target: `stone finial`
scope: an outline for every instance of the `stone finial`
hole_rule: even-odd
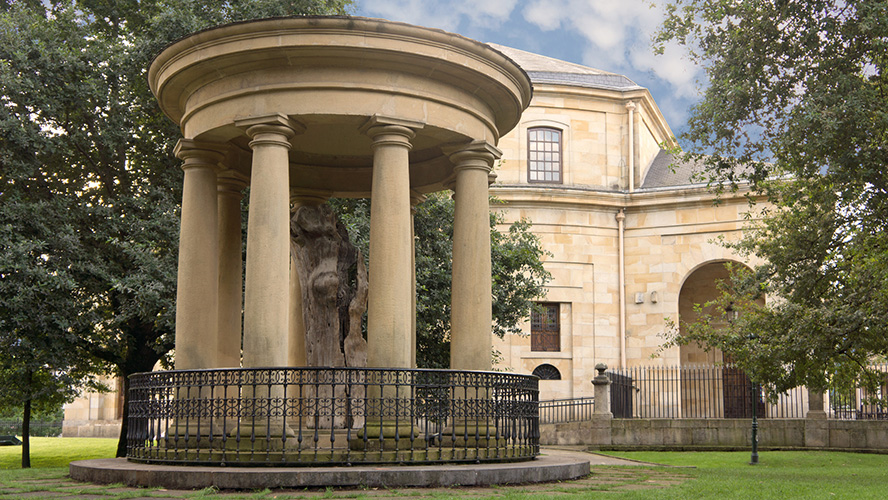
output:
[[[598,374],[591,382],[595,385],[606,385],[610,384],[610,379],[605,373],[608,367],[605,363],[599,363],[595,365],[595,369],[597,370]]]

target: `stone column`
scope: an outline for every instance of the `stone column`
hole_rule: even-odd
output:
[[[177,284],[175,356],[176,370],[219,368],[218,344],[218,275],[217,172],[222,169],[218,166],[223,157],[221,146],[182,139],[176,146],[174,154],[183,161],[184,176]],[[166,432],[168,438],[186,438],[193,440],[189,446],[201,446],[203,437],[220,434],[224,431],[200,402],[187,405],[193,409],[186,414],[172,414]],[[208,387],[189,386],[177,388],[175,398],[183,400],[202,400],[210,395]]]
[[[305,341],[305,325],[303,311],[303,304],[301,283],[295,261],[295,257],[292,253],[296,251],[295,246],[291,242],[291,256],[289,266],[289,300],[288,359],[288,366],[297,367],[303,367],[307,366],[307,357]]]
[[[303,312],[303,301],[302,290],[295,259],[299,248],[292,241],[290,236],[290,253],[291,251],[289,280],[290,288],[289,323],[289,335],[288,366],[299,367],[304,367],[308,365],[305,338],[306,333]],[[300,206],[309,205],[314,206],[326,202],[326,197],[302,193],[292,192],[290,196],[291,210],[290,214],[291,220],[296,211]]]
[[[456,172],[452,264],[451,368],[465,370],[488,370],[492,369],[491,352],[492,347],[491,330],[492,318],[490,237],[489,218],[488,178],[494,161],[502,153],[489,143],[478,141],[454,151],[448,152]]]
[[[804,423],[804,432],[805,446],[809,448],[821,448],[829,446],[830,441],[829,422],[827,419],[827,414],[824,410],[824,393],[808,389],[808,409]]]
[[[373,166],[371,193],[371,216],[368,317],[368,367],[406,368],[411,367],[410,338],[413,319],[411,278],[413,274],[410,268],[412,245],[411,233],[409,161],[408,157],[415,128],[423,126],[418,124],[374,118],[365,131],[372,138]]]
[[[243,191],[247,184],[246,179],[229,169],[218,176],[218,219],[219,233],[218,310],[219,367],[240,368],[243,297],[243,279],[241,202]]]
[[[289,273],[290,253],[289,220],[289,140],[302,127],[283,115],[272,115],[236,121],[236,125],[244,129],[251,138],[252,162],[250,201],[248,224],[244,314],[243,367],[282,367],[287,365],[288,359],[287,335],[289,330]]]
[[[595,367],[599,374],[592,380],[594,387],[594,407],[591,425],[590,443],[594,445],[611,445],[613,440],[612,436],[613,414],[610,407],[610,380],[605,373],[607,369],[607,365],[603,363],[598,363]]]
[[[417,302],[416,289],[416,253],[415,244],[416,240],[415,231],[415,216],[416,206],[427,199],[421,193],[415,192],[411,192],[411,243],[412,247],[411,252],[411,258],[412,280],[411,278],[412,289],[411,293],[412,303],[411,307],[413,311],[411,329],[411,362],[410,367],[417,368],[416,357],[416,306]]]
[[[223,158],[220,146],[183,139],[176,146],[175,155],[183,161],[184,178],[177,281],[175,364],[177,370],[214,368],[218,366],[217,352],[218,298],[218,236],[217,213],[217,173],[220,169],[218,165]]]
[[[367,366],[373,368],[412,368],[414,357],[411,338],[415,312],[411,295],[414,287],[410,284],[415,272],[410,269],[413,251],[409,159],[408,155],[415,129],[421,128],[423,124],[375,117],[365,127],[365,133],[372,139],[373,167],[371,190],[371,216],[367,335],[368,353]],[[367,398],[386,400],[388,406],[395,399],[407,400],[410,396],[407,380],[396,377],[380,376],[367,387]],[[412,439],[411,428],[381,413],[371,411],[367,416],[366,433],[373,438],[399,436]]]

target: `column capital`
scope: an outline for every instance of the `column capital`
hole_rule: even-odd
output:
[[[369,136],[373,141],[372,147],[375,148],[381,145],[399,145],[412,148],[410,141],[414,138],[416,130],[420,130],[424,127],[424,123],[416,121],[400,119],[397,118],[374,115],[358,130],[363,133]]]
[[[421,203],[425,201],[428,198],[420,192],[410,189],[410,202],[412,208]]]
[[[405,128],[415,131],[424,128],[425,123],[417,121],[385,116],[383,115],[373,115],[360,127],[359,131],[373,137],[369,130],[376,128],[383,128],[393,126]]]
[[[442,148],[442,152],[448,156],[453,164],[454,171],[458,172],[467,169],[480,169],[491,173],[494,161],[502,156],[502,151],[486,141],[475,141],[468,144],[450,146]]]
[[[300,189],[290,190],[290,195],[289,200],[294,210],[300,206],[316,206],[325,203],[330,197],[332,193]]]
[[[289,139],[295,135],[302,134],[305,130],[305,126],[283,114],[273,114],[246,118],[235,120],[235,126],[243,129],[252,140],[249,145],[252,149],[255,145],[264,144],[270,144],[282,146],[290,148]]]
[[[488,186],[490,186],[494,184],[495,183],[498,176],[495,172],[491,171],[488,175]]]
[[[219,194],[231,194],[233,195],[242,196],[242,192],[248,184],[248,179],[243,175],[232,169],[227,169],[219,172],[217,179],[217,189]]]
[[[222,144],[216,143],[196,141],[189,139],[180,139],[177,143],[174,149],[175,156],[183,161],[182,170],[194,167],[208,167],[213,169],[217,172],[223,171],[223,167],[219,165],[226,156],[227,146]]]

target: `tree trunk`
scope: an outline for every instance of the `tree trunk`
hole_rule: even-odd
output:
[[[126,457],[127,451],[127,446],[129,411],[129,377],[119,377],[122,381],[118,388],[119,391],[123,391],[122,405],[123,405],[121,416],[122,414],[121,428],[115,456],[119,458]]]
[[[115,363],[118,369],[117,373],[122,380],[119,390],[123,390],[121,431],[118,440],[116,457],[125,457],[127,450],[127,441],[130,423],[129,414],[129,402],[130,398],[129,387],[129,376],[136,373],[151,372],[162,354],[153,348],[157,338],[161,336],[152,322],[135,318],[125,324],[125,333],[132,341],[124,357]]]
[[[338,221],[328,205],[323,204],[316,206],[303,206],[298,208],[292,219],[291,228],[295,250],[295,258],[303,295],[303,307],[306,335],[306,358],[310,367],[366,367],[366,343],[361,333],[361,319],[366,308],[367,298],[367,277],[362,258],[350,241],[344,225]]]
[[[367,367],[367,345],[362,333],[362,319],[367,303],[367,275],[362,256],[350,242],[346,229],[333,213],[329,205],[300,206],[291,221],[294,257],[302,290],[307,365],[314,367]],[[363,389],[360,385],[336,384],[335,389],[329,385],[323,384],[309,390],[316,393],[309,396],[325,399],[332,398],[349,402],[364,399]],[[321,417],[310,425],[318,428],[349,427],[362,424],[362,417],[355,416],[349,407],[345,413],[331,417]]]
[[[24,403],[24,407],[22,423],[22,450],[21,465],[22,469],[31,467],[30,458],[30,441],[29,437],[30,429],[31,409],[32,403],[30,399],[27,399]]]

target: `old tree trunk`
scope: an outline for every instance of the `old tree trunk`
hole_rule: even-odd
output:
[[[367,273],[361,255],[350,242],[346,228],[336,217],[329,205],[307,205],[298,207],[291,220],[292,251],[302,291],[306,360],[310,367],[367,367],[367,344],[362,335],[362,316],[367,307],[368,291]],[[330,385],[319,385],[318,398],[332,397],[348,401],[363,398],[361,386],[336,383],[335,395]],[[319,425],[349,426],[359,424],[344,416],[339,416],[333,421],[318,422]]]

